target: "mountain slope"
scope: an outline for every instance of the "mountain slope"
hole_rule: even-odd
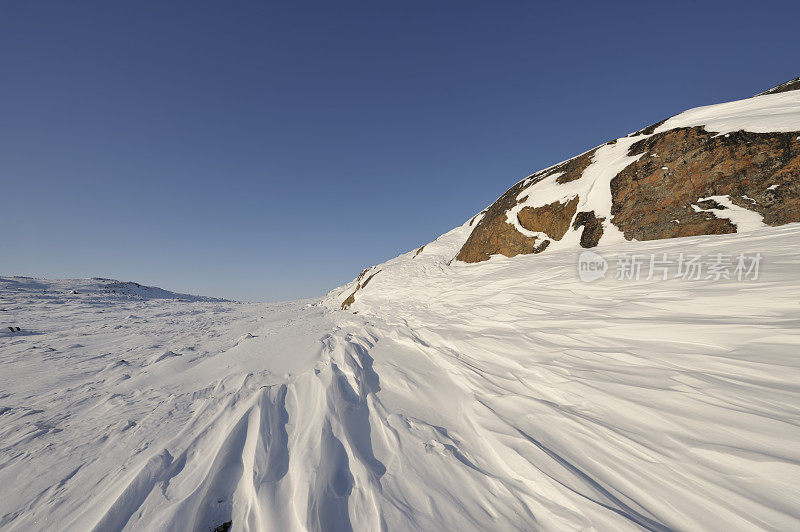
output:
[[[800,222],[800,86],[795,79],[751,98],[692,109],[641,130],[599,146],[566,161],[532,174],[519,182],[465,224],[449,233],[448,242],[463,238],[447,262],[482,262],[497,256],[511,257],[561,249],[591,248],[623,242],[742,232],[764,227]],[[365,269],[359,278],[332,293],[344,294],[338,305],[343,309],[350,308],[370,277],[385,267],[380,265]],[[416,253],[407,253],[385,264],[395,268],[398,262],[415,259]]]

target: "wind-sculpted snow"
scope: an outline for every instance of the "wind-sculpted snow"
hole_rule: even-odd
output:
[[[798,132],[798,122],[800,118],[800,91],[795,90],[773,94],[762,94],[751,98],[690,109],[670,118],[656,128],[655,133],[663,132],[680,127],[702,126],[708,131],[718,133],[730,133],[742,130],[759,133],[780,132]]]
[[[612,270],[605,280],[589,284],[577,280],[577,252],[498,259],[478,265],[443,265],[465,236],[460,229],[427,246],[414,258],[409,254],[379,266],[383,272],[354,299],[355,316],[385,328],[373,353],[382,382],[382,403],[402,405],[405,415],[445,429],[463,458],[461,472],[481,471],[477,479],[424,480],[421,485],[469,486],[483,496],[470,497],[466,492],[434,497],[440,507],[462,507],[463,515],[485,506],[488,515],[447,516],[429,527],[569,529],[591,527],[614,531],[628,526],[651,529],[795,529],[800,523],[800,452],[795,444],[800,436],[800,363],[795,354],[799,340],[798,283],[798,224],[781,229],[761,229],[748,234],[615,244],[603,251],[607,257],[620,253],[650,255],[763,253],[764,263],[758,281],[661,279],[660,274],[647,281],[646,265],[639,281],[616,280]],[[429,449],[446,449],[444,440],[435,438]],[[390,356],[398,363],[388,369],[378,363]],[[444,468],[453,472],[456,456]]]
[[[800,525],[800,389],[798,273],[800,227],[793,225],[732,235],[615,244],[602,253],[762,253],[765,259],[757,281],[615,280],[613,272],[589,285],[578,280],[572,251],[447,266],[469,232],[469,225],[455,230],[421,249],[381,265],[373,280],[356,294],[350,311],[337,310],[356,285],[341,287],[320,302],[263,304],[119,298],[115,293],[71,294],[65,281],[0,285],[0,368],[0,529],[14,530],[212,530],[231,522],[231,530],[646,530],[795,529]]]

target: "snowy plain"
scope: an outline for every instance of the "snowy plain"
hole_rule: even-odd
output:
[[[740,234],[618,244],[601,253],[762,253],[764,259],[758,281],[615,280],[612,270],[602,281],[580,282],[575,250],[446,266],[469,230],[459,227],[423,249],[386,263],[348,313],[335,309],[346,287],[319,301],[262,304],[149,298],[108,292],[98,281],[0,280],[2,326],[21,326],[21,332],[0,332],[0,486],[0,528],[11,530],[209,530],[232,520],[233,530],[570,529],[633,530],[796,529],[800,524],[800,280],[800,225]]]

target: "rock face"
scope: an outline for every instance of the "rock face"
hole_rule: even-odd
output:
[[[487,209],[476,225],[469,238],[457,255],[456,259],[465,262],[477,262],[488,260],[493,254],[502,254],[509,257],[537,252],[536,238],[523,235],[514,226],[506,221],[506,212],[517,204],[517,196],[525,186],[523,181],[513,187]]]
[[[511,188],[485,211],[455,259],[465,262],[477,262],[488,260],[492,255],[499,254],[511,257],[521,254],[538,253],[545,250],[551,241],[522,233],[507,220],[507,212],[526,198],[519,195],[531,184],[557,174],[556,182],[563,184],[579,179],[591,162],[595,149],[570,160],[532,175]],[[537,208],[524,207],[517,216],[520,226],[532,232],[541,232],[556,240],[560,240],[569,228],[577,206],[577,200],[564,203],[556,202]]]
[[[518,221],[523,228],[532,232],[541,232],[553,239],[560,240],[570,227],[570,223],[575,213],[578,203],[577,198],[575,198],[565,203],[555,202],[539,207],[524,207],[517,215]]]
[[[764,92],[758,94],[758,96],[769,94],[773,94],[785,92],[800,89],[800,77],[798,77],[793,79],[775,87]]]
[[[596,246],[611,232],[631,241],[738,232],[735,217],[719,214],[733,210],[746,211],[750,218],[761,216],[765,225],[775,226],[800,221],[800,77],[739,103],[737,120],[726,124],[729,130],[707,130],[703,124],[669,128],[672,119],[658,123],[530,176],[516,184],[477,217],[472,231],[455,258],[464,262],[481,262],[497,254],[509,257],[545,251],[563,239],[567,245]],[[747,115],[749,109],[761,109],[765,99],[778,106],[782,118],[776,123],[774,132],[766,132],[763,120],[754,125]],[[727,120],[730,104],[721,104],[719,116]],[[598,197],[604,198],[610,195],[598,213]],[[797,98],[776,95],[797,91]],[[753,115],[759,118],[764,112],[754,110]],[[597,192],[605,186],[605,197]],[[574,233],[574,237],[564,238],[568,233]]]
[[[356,280],[356,286],[354,291],[343,302],[341,306],[342,311],[348,309],[355,301],[355,296],[358,291],[366,286],[381,270],[378,270],[365,278],[366,275],[371,272],[372,268],[368,268],[363,270]]]
[[[603,233],[602,223],[605,219],[596,217],[594,211],[578,213],[573,224],[573,229],[584,228],[581,234],[580,245],[584,248],[589,248],[597,246]]]
[[[706,131],[701,127],[676,129],[654,135],[633,145],[630,150],[631,155],[643,154],[611,180],[613,222],[624,234],[627,239],[645,240],[736,232],[736,228],[729,220],[715,217],[707,212],[694,209],[692,205],[701,206],[698,198],[727,195],[735,205],[760,213],[768,225],[781,225],[800,220],[800,144],[797,133],[750,133],[742,131],[719,136]]]

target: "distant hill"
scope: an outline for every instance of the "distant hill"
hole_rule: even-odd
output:
[[[0,277],[0,292],[8,290],[40,290],[54,294],[91,295],[104,295],[134,299],[148,300],[155,299],[172,299],[191,302],[223,302],[228,300],[217,298],[172,292],[161,288],[143,285],[129,281],[125,282],[106,278],[72,279],[55,280],[16,276],[10,277]]]

